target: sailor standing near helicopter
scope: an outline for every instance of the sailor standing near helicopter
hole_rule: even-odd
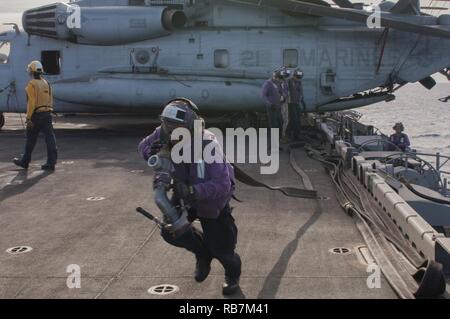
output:
[[[26,140],[25,151],[21,159],[15,158],[13,161],[15,165],[27,169],[31,160],[31,156],[37,141],[38,136],[41,131],[44,133],[47,147],[47,160],[46,164],[42,165],[40,169],[54,171],[57,159],[57,149],[51,114],[53,110],[53,101],[52,90],[49,84],[43,77],[44,70],[40,61],[33,61],[27,66],[27,71],[31,78],[26,88],[27,100],[26,127]]]
[[[303,71],[300,69],[296,69],[288,80],[289,94],[288,102],[289,108],[289,118],[288,133],[292,139],[297,140],[300,138],[300,131],[301,123],[300,118],[302,113],[306,112],[306,106],[304,100],[303,85],[302,81],[303,77]]]
[[[287,134],[288,127],[290,120],[289,103],[288,105],[289,95],[289,81],[290,71],[283,67],[280,72],[281,76],[280,87],[280,98],[281,108],[280,106],[282,121],[281,143],[287,143],[289,140]]]
[[[281,80],[282,82],[281,72],[279,70],[272,72],[272,77],[264,82],[262,89],[261,95],[266,107],[267,118],[269,130],[268,129],[269,135],[273,127],[279,129],[282,127],[281,106]]]

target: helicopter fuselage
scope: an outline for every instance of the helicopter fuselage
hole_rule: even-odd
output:
[[[29,77],[25,70],[31,60],[42,60],[46,73],[45,77],[52,85],[55,101],[55,108],[58,112],[115,113],[126,112],[157,113],[165,102],[178,96],[188,97],[196,102],[205,113],[230,113],[264,110],[264,103],[261,97],[261,87],[264,81],[271,77],[272,71],[284,66],[289,69],[301,68],[304,73],[303,85],[307,112],[330,111],[358,107],[390,99],[391,86],[420,80],[450,65],[450,40],[393,30],[387,34],[381,29],[368,29],[360,24],[337,19],[320,17],[295,17],[272,9],[223,4],[218,1],[202,7],[201,14],[193,8],[184,27],[147,40],[117,45],[74,42],[13,31],[0,35],[0,41],[9,41],[11,45],[8,61],[0,64],[0,89],[14,82],[13,88],[0,94],[0,112],[24,112],[26,107],[25,87]]]

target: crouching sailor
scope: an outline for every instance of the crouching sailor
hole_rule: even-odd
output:
[[[187,217],[185,222],[182,217],[176,217],[176,227],[170,228],[162,227],[161,235],[165,241],[174,246],[186,249],[194,254],[196,258],[195,281],[200,282],[205,280],[209,274],[212,259],[216,258],[225,269],[225,282],[223,286],[223,295],[229,295],[238,291],[241,272],[241,261],[239,256],[235,251],[238,231],[231,213],[232,209],[229,203],[234,191],[234,174],[232,166],[227,162],[218,142],[213,133],[204,129],[200,124],[200,137],[203,135],[202,148],[214,146],[215,151],[223,158],[219,161],[174,161],[172,156],[168,155],[177,144],[184,142],[172,133],[176,128],[187,128],[193,137],[196,120],[201,120],[197,106],[190,100],[183,98],[179,98],[168,102],[161,115],[161,126],[155,129],[153,133],[141,141],[138,148],[140,153],[146,161],[156,157],[165,157],[169,162],[171,178],[174,182],[170,185],[174,192],[168,205],[158,198],[156,183],[168,174],[158,176],[155,169],[154,195],[156,203],[165,216],[170,214],[171,209],[165,206],[186,207]],[[197,218],[200,220],[203,232],[190,224]],[[188,224],[187,230],[182,224]],[[165,209],[169,212],[164,214]]]

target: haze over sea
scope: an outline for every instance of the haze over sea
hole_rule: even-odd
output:
[[[420,151],[433,152],[438,152],[450,154],[450,101],[446,103],[441,102],[437,99],[443,97],[450,95],[450,82],[440,75],[434,76],[438,83],[431,91],[427,90],[418,84],[409,84],[396,92],[396,100],[389,103],[384,102],[358,109],[356,110],[364,114],[361,121],[365,123],[374,125],[386,134],[390,134],[394,123],[398,121],[402,121],[406,127],[406,132],[410,137],[412,143],[412,147]],[[0,24],[8,22],[20,23],[21,19],[21,14],[24,10],[43,5],[58,2],[55,0],[0,0]],[[428,10],[424,12],[435,14],[450,13],[447,11],[432,11]],[[440,7],[449,7],[450,3],[436,1]],[[428,5],[428,1],[422,1],[422,5]]]

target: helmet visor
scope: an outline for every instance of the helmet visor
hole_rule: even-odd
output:
[[[294,72],[294,76],[298,78],[303,78],[303,72],[298,70]]]
[[[180,103],[174,102],[166,106],[162,113],[160,117],[162,123],[162,127],[167,135],[171,135],[173,131],[177,128],[181,128],[182,127],[186,128],[187,124],[187,110],[180,106]]]

